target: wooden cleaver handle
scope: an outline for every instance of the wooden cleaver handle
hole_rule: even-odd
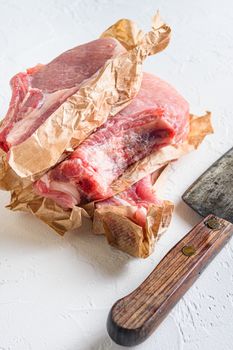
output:
[[[142,284],[129,295],[117,301],[113,306],[109,314],[107,322],[107,329],[110,336],[116,343],[125,346],[133,346],[142,342],[147,339],[198,277],[202,271],[227,242],[233,234],[233,225],[229,222],[212,215],[209,215],[192,229],[189,233],[172,248]]]

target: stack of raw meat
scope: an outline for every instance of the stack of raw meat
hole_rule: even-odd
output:
[[[153,183],[151,174],[130,186],[122,192],[116,193],[113,184],[132,166],[137,162],[169,145],[178,145],[186,139],[189,131],[189,106],[182,96],[170,85],[152,74],[144,73],[140,90],[134,99],[123,109],[114,116],[109,116],[107,121],[82,142],[74,151],[64,157],[54,167],[50,169],[34,182],[33,187],[36,194],[51,199],[64,209],[69,210],[76,206],[84,206],[92,202],[96,210],[108,206],[134,206],[134,213],[129,219],[144,229],[146,224],[147,213],[151,204],[161,203],[153,189]],[[0,127],[0,146],[6,153],[10,154],[12,148],[24,142],[71,96],[75,94],[89,79],[94,77],[107,61],[118,55],[124,54],[125,48],[114,38],[97,39],[87,44],[79,46],[62,54],[47,65],[39,65],[15,76],[11,79],[12,97],[8,112]]]
[[[168,144],[176,144],[182,142],[187,135],[189,122],[189,110],[187,102],[167,83],[150,74],[144,73],[141,89],[130,105],[113,117],[109,118],[105,124],[83,142],[70,156],[47,173],[35,183],[35,189],[40,195],[51,198],[65,208],[71,208],[75,205],[85,204],[92,201],[100,201],[96,206],[112,204],[119,205],[135,204],[141,208],[140,213],[135,215],[139,218],[136,223],[142,224],[146,221],[142,219],[143,212],[146,216],[146,209],[149,203],[156,203],[157,199],[153,192],[149,177],[134,185],[125,192],[113,197],[113,192],[110,185],[128,169],[131,165]]]

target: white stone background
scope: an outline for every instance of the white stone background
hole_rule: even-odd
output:
[[[120,18],[126,17],[135,20],[143,29],[149,29],[150,20],[156,9],[160,9],[162,16],[173,29],[172,41],[166,51],[147,60],[145,70],[156,74],[173,84],[189,101],[192,113],[202,113],[207,109],[212,111],[215,134],[207,138],[198,151],[188,155],[173,165],[163,195],[176,203],[176,209],[170,228],[157,245],[155,252],[146,260],[134,259],[108,246],[104,238],[92,236],[88,225],[77,233],[69,233],[63,238],[57,235],[32,216],[8,211],[4,206],[8,200],[8,194],[2,192],[0,198],[0,350],[112,350],[123,349],[112,342],[107,334],[105,325],[108,312],[113,302],[138,286],[164,255],[200,218],[181,201],[181,194],[209,165],[232,146],[233,112],[233,1],[201,0],[190,1],[186,0],[136,0],[132,1],[114,0],[57,0],[20,0],[0,0],[0,113],[2,117],[6,111],[10,96],[9,79],[16,73],[39,62],[45,63],[67,49],[95,38],[106,28]],[[152,336],[136,349],[151,350],[233,350],[233,241],[231,241],[216,258]]]

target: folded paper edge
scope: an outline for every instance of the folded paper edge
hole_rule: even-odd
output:
[[[170,201],[164,201],[158,205],[151,205],[148,212],[146,220],[146,226],[143,228],[135,223],[129,218],[127,216],[123,216],[113,211],[112,208],[106,208],[106,212],[97,211],[97,214],[103,225],[104,232],[109,244],[126,253],[135,257],[144,258],[148,257],[153,251],[156,242],[166,230],[170,223],[174,206]]]

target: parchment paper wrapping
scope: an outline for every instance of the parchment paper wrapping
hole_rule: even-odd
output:
[[[58,233],[62,235],[67,231],[81,226],[82,220],[82,216],[88,216],[85,210],[79,207],[75,207],[71,210],[65,210],[59,206],[54,201],[39,196],[34,193],[32,189],[31,180],[29,179],[21,178],[12,170],[7,161],[4,152],[0,150],[0,189],[2,190],[11,191],[11,201],[7,208],[14,211],[20,211],[29,212],[33,214],[52,228]]]
[[[164,231],[166,230],[170,223],[174,206],[170,201],[160,201],[160,204],[151,204],[149,207],[146,219],[146,224],[144,228],[137,225],[134,221],[134,216],[136,209],[138,208],[132,205],[126,206],[112,206],[110,205],[101,207],[94,210],[93,225],[93,231],[97,234],[105,234],[109,243],[121,250],[133,256],[145,258],[151,254],[154,248],[155,243]],[[151,175],[154,181],[152,181],[154,190],[156,193],[156,186],[161,185],[164,181],[167,165],[157,170]]]
[[[153,18],[152,25],[152,30],[145,34],[137,28],[136,24],[130,20],[124,19],[119,21],[104,32],[101,37],[113,37],[119,40],[128,51],[112,59],[108,60],[104,66],[94,75],[82,84],[81,88],[55,111],[37,130],[31,137],[19,145],[12,147],[9,153],[9,164],[19,176],[24,177],[31,176],[44,171],[57,163],[63,154],[70,151],[79,144],[98,127],[103,124],[110,115],[113,116],[128,104],[139,90],[142,78],[142,64],[148,55],[154,54],[162,50],[168,45],[171,31],[169,27],[160,20],[159,13]]]
[[[14,211],[18,210],[32,213],[60,234],[64,234],[66,231],[80,227],[82,220],[82,216],[94,216],[94,230],[105,234],[109,242],[120,249],[132,255],[140,257],[146,257],[152,252],[154,243],[170,223],[173,208],[173,204],[168,201],[164,201],[159,205],[151,205],[147,217],[146,231],[136,224],[129,220],[135,209],[133,206],[122,207],[111,206],[94,211],[95,204],[91,203],[85,208],[75,207],[71,210],[65,210],[51,200],[43,198],[37,195],[32,191],[31,182],[29,179],[21,178],[11,169],[6,159],[6,155],[2,151],[0,166],[0,189],[11,191],[11,202],[7,207]],[[172,145],[163,148],[140,161],[128,169],[126,173],[111,186],[117,193],[124,190],[147,175],[158,171],[170,162],[191,151],[198,147],[206,135],[213,132],[210,120],[211,115],[208,111],[206,115],[199,117],[190,115],[190,131],[187,141],[177,146]],[[164,169],[156,179],[154,185],[154,189],[160,185]],[[115,234],[121,230],[121,235]]]
[[[164,231],[166,230],[170,223],[173,209],[173,204],[168,201],[164,201],[160,206],[151,205],[148,212],[145,229],[144,229],[133,222],[130,218],[131,210],[133,211],[134,207],[113,207],[115,206],[104,207],[96,211],[94,219],[94,224],[96,225],[101,222],[103,226],[105,234],[109,243],[121,250],[133,256],[144,258],[148,257],[153,251],[155,243]]]
[[[131,255],[138,257],[145,258],[151,254],[154,248],[155,243],[164,231],[166,230],[170,223],[174,206],[171,202],[166,200],[159,203],[161,204],[151,204],[148,211],[146,219],[146,226],[143,228],[133,222],[133,216],[137,208],[133,206],[106,206],[95,209],[93,216],[93,229],[96,234],[104,233],[110,244]],[[161,180],[166,170],[165,164],[169,164],[169,162],[178,158],[184,154],[198,147],[206,135],[213,132],[210,121],[211,114],[208,111],[205,116],[199,117],[190,115],[190,131],[187,141],[177,146],[168,146],[161,149],[157,152],[147,157],[143,160],[137,163],[125,172],[123,176],[114,183],[112,187],[116,192],[120,192],[129,187],[129,185],[138,181],[150,173],[154,173],[156,180],[153,185],[154,192],[161,184]],[[89,211],[89,215],[94,212]],[[159,172],[159,176],[155,176]]]

